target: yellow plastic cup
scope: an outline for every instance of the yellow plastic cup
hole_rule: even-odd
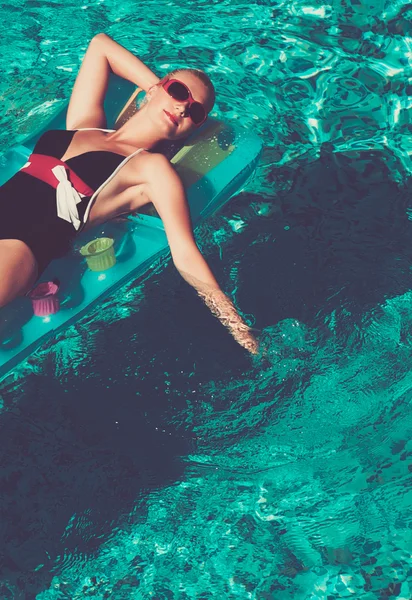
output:
[[[83,246],[80,250],[80,252],[86,259],[87,264],[90,270],[95,271],[104,271],[109,269],[116,264],[116,259],[113,246],[114,242],[113,238],[98,238]]]

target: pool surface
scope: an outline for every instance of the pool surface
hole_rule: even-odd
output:
[[[89,38],[103,30],[144,59],[160,75],[180,65],[204,68],[215,82],[218,98],[214,115],[255,130],[266,144],[259,169],[246,189],[196,231],[198,243],[221,284],[261,338],[265,355],[251,360],[207,310],[168,261],[157,263],[146,277],[131,282],[56,339],[46,343],[0,384],[1,493],[0,600],[169,599],[335,600],[340,598],[409,600],[412,596],[412,324],[411,257],[412,11],[405,1],[344,2],[200,0],[191,4],[102,0],[88,3],[28,0],[14,0],[2,6],[0,69],[0,149],[6,150],[65,104]]]

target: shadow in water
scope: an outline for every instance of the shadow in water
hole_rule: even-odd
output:
[[[191,445],[190,433],[185,437],[162,424],[165,402],[148,388],[141,393],[136,393],[136,385],[128,385],[126,380],[111,382],[109,376],[80,378],[78,387],[74,378],[63,387],[56,379],[34,376],[26,378],[25,393],[14,406],[0,415],[1,457],[1,485],[0,572],[4,587],[0,587],[0,597],[9,598],[5,581],[22,595],[10,597],[32,598],[49,584],[52,576],[51,569],[64,559],[65,565],[94,552],[120,522],[144,519],[144,497],[148,491],[180,478],[183,467],[178,458],[188,452]],[[136,506],[140,508],[137,516],[130,516]]]
[[[238,294],[239,302],[245,312],[256,314],[258,327],[263,328],[287,318],[294,318],[313,326],[319,325],[321,318],[335,310],[349,310],[354,320],[387,298],[404,293],[410,288],[411,243],[412,223],[408,220],[407,211],[410,201],[409,184],[401,186],[392,181],[384,153],[360,151],[355,158],[325,151],[315,163],[289,168],[274,169],[271,175],[274,180],[294,180],[289,190],[280,194],[273,200],[277,209],[270,217],[256,220],[242,235],[242,242],[249,246],[241,263],[241,280],[243,284]],[[250,203],[251,198],[246,195],[240,203]],[[240,251],[234,246],[231,251],[236,254]]]

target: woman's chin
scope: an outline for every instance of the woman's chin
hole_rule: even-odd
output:
[[[176,130],[169,130],[167,133],[167,138],[170,142],[171,141],[179,140],[179,139],[187,137],[188,134],[186,132],[178,130],[174,129]]]

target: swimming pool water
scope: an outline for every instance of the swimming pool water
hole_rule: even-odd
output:
[[[221,213],[199,228],[196,238],[221,283],[260,334],[266,355],[251,361],[206,310],[169,263],[159,263],[146,279],[131,283],[55,341],[49,342],[0,384],[2,449],[0,599],[206,599],[223,598],[276,600],[408,598],[412,596],[411,338],[412,322],[410,201],[412,14],[406,2],[279,2],[197,1],[189,4],[103,0],[99,2],[14,1],[2,7],[0,79],[1,113],[0,147],[6,149],[65,103],[86,45],[95,32],[105,31],[145,59],[160,75],[180,65],[199,66],[209,71],[218,89],[217,115],[255,129],[266,143],[263,159],[254,180]]]

